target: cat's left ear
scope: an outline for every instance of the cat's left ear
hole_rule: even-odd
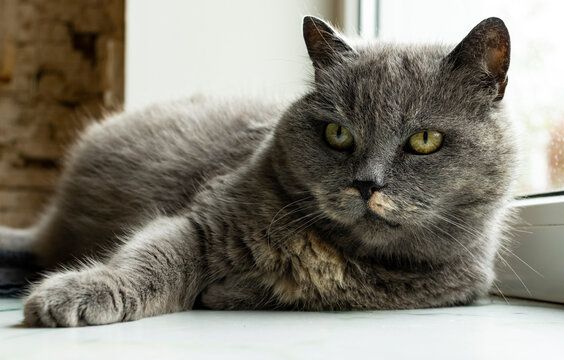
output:
[[[303,20],[303,35],[310,58],[316,71],[324,68],[328,66],[337,64],[347,59],[354,58],[358,56],[357,52],[350,46],[346,42],[331,26],[322,20],[312,16],[306,16]]]
[[[447,57],[448,63],[452,64],[454,69],[467,68],[472,71],[481,73],[482,77],[490,86],[495,86],[497,93],[494,101],[500,101],[503,97],[508,80],[507,76],[510,60],[510,37],[507,29],[503,21],[498,18],[493,17],[484,20],[471,30],[469,34],[465,37]]]

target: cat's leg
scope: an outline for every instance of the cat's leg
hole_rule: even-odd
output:
[[[202,253],[204,244],[200,242],[188,218],[182,217],[162,217],[153,221],[139,231],[133,234],[105,264],[95,263],[78,270],[61,272],[49,276],[33,288],[24,305],[25,324],[29,326],[73,326],[103,324],[139,319],[144,317],[188,309],[192,308],[195,298],[204,285],[205,271],[206,264]]]

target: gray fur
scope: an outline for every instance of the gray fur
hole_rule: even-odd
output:
[[[199,307],[215,309],[286,309],[315,310],[398,309],[466,304],[488,291],[494,278],[493,265],[509,213],[507,208],[515,171],[515,146],[510,122],[502,116],[499,99],[503,96],[505,73],[491,75],[484,43],[489,32],[505,35],[502,20],[486,19],[458,50],[441,46],[402,46],[376,43],[351,47],[323,21],[308,16],[304,21],[304,35],[316,72],[312,91],[291,105],[245,101],[223,102],[202,98],[156,106],[140,112],[115,116],[89,127],[71,152],[66,169],[53,202],[38,225],[27,233],[17,234],[40,259],[38,264],[48,269],[87,257],[80,266],[54,272],[32,288],[24,307],[27,326],[70,326],[110,323]],[[440,130],[445,136],[443,148],[429,155],[413,155],[404,149],[409,136],[422,130]],[[347,127],[355,137],[354,149],[342,152],[331,149],[323,139],[324,123],[335,122]],[[384,185],[371,199],[384,209],[375,214],[351,184],[356,180],[375,181]],[[10,242],[0,238],[3,247]]]

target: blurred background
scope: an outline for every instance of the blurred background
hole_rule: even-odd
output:
[[[49,196],[64,164],[63,152],[88,122],[109,112],[136,109],[152,103],[202,93],[223,96],[260,96],[296,98],[305,92],[312,73],[301,33],[302,16],[312,14],[328,20],[349,36],[359,36],[377,41],[458,43],[480,20],[496,15],[506,22],[512,37],[512,55],[508,86],[504,101],[508,114],[518,127],[522,154],[522,172],[519,182],[519,194],[544,192],[562,188],[564,184],[564,104],[564,69],[561,65],[564,49],[561,38],[564,33],[564,3],[556,0],[534,0],[516,3],[509,0],[428,0],[423,2],[412,0],[130,0],[0,0],[0,224],[21,227],[31,224]]]

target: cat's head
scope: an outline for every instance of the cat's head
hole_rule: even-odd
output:
[[[475,218],[487,216],[507,198],[513,178],[514,147],[509,122],[499,112],[507,81],[510,49],[509,35],[503,22],[496,18],[486,19],[476,26],[456,47],[434,46],[402,46],[378,43],[351,45],[325,22],[313,17],[305,17],[303,27],[305,42],[315,70],[314,89],[289,110],[280,123],[275,138],[285,163],[289,178],[313,197],[319,211],[337,227],[347,228],[366,244],[384,246],[395,241],[407,242],[406,237],[413,236],[412,242],[431,241],[433,235],[449,229],[448,224],[455,222],[470,229]],[[434,243],[432,247],[446,245]]]

